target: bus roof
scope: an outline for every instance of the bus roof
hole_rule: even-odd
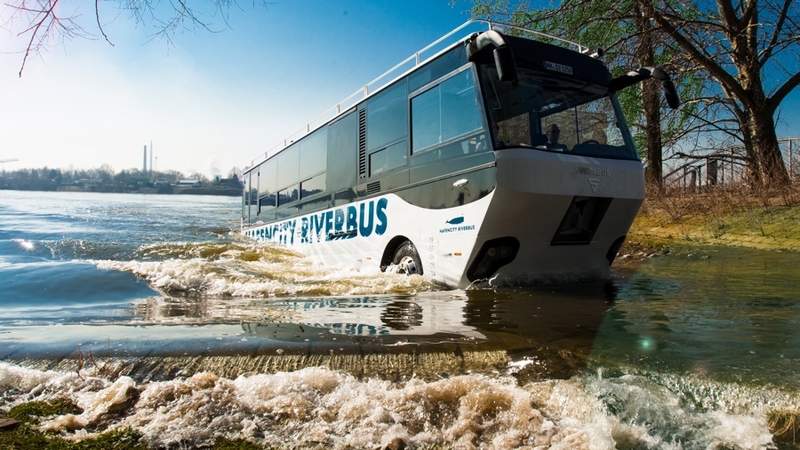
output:
[[[514,25],[481,19],[473,19],[464,23],[415,52],[377,77],[366,83],[359,89],[323,112],[318,119],[306,123],[304,127],[292,133],[262,153],[253,157],[245,167],[243,173],[249,172],[263,162],[269,159],[313,132],[342,116],[363,101],[377,94],[398,80],[419,69],[426,64],[460,44],[470,35],[494,29],[502,32],[518,34],[522,33],[557,42],[568,47],[574,47],[579,53],[588,54],[590,49],[580,44],[561,38]]]

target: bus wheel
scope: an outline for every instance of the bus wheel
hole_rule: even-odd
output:
[[[396,267],[396,273],[411,275],[417,274],[422,276],[422,266],[420,257],[414,245],[409,241],[405,241],[396,249],[391,263]]]

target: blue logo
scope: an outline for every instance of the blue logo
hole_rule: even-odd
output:
[[[358,204],[349,205],[339,208],[322,211],[298,218],[273,224],[247,231],[248,235],[258,240],[264,240],[276,242],[283,244],[294,244],[298,237],[300,243],[313,243],[317,242],[350,239],[358,237],[368,237],[372,235],[383,235],[388,227],[388,217],[387,213],[388,199],[384,197],[376,200],[365,201]]]
[[[458,216],[446,221],[447,224],[452,225],[458,225],[464,222],[464,217],[462,216]]]

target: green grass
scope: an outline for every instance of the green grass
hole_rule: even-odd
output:
[[[8,450],[27,450],[31,449],[44,450],[143,450],[148,448],[141,441],[141,435],[131,430],[121,430],[104,433],[92,438],[77,442],[68,441],[58,436],[47,434],[37,430],[32,424],[24,423],[10,431],[0,431],[0,448]]]
[[[149,447],[144,443],[141,434],[131,429],[124,429],[105,432],[94,437],[77,442],[73,442],[65,439],[56,434],[40,431],[37,426],[41,418],[49,417],[66,414],[77,414],[82,411],[73,403],[67,400],[56,400],[51,402],[35,401],[21,404],[12,408],[6,415],[21,422],[17,427],[0,430],[0,449],[5,450],[144,450]],[[222,438],[217,440],[211,448],[215,450],[259,450],[263,448],[244,440],[230,440]]]
[[[73,402],[63,399],[46,402],[42,401],[27,402],[16,406],[8,411],[7,416],[21,422],[15,428],[0,430],[0,448],[7,450],[25,450],[29,449],[42,450],[118,450],[125,449],[135,450],[148,448],[141,442],[141,435],[129,429],[112,431],[78,442],[71,442],[51,433],[42,432],[36,426],[41,418],[67,414],[78,414],[82,411]]]
[[[257,445],[244,440],[236,439],[238,440],[229,440],[224,438],[222,439],[218,439],[213,446],[213,450],[261,450],[264,448]]]
[[[67,399],[59,399],[50,402],[38,401],[34,401],[21,404],[14,407],[7,413],[8,417],[15,419],[21,422],[30,422],[35,420],[35,418],[67,414],[77,414],[81,413],[81,409]]]
[[[719,245],[736,246],[770,250],[800,251],[800,206],[772,206],[770,207],[754,207],[730,213],[708,212],[694,212],[675,217],[663,211],[653,208],[637,217],[629,234],[630,240],[648,247],[675,244],[704,245]]]

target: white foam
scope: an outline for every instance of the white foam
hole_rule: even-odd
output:
[[[659,448],[762,448],[771,444],[765,408],[756,395],[749,410],[697,409],[688,405],[672,391],[641,376],[627,375],[615,378],[579,377],[568,380],[548,380],[519,386],[514,378],[479,375],[463,375],[430,382],[414,379],[399,383],[374,378],[358,379],[345,373],[315,366],[292,372],[250,375],[229,379],[208,372],[163,382],[137,383],[125,376],[111,381],[88,369],[79,374],[33,370],[0,362],[0,394],[18,393],[15,403],[68,397],[83,409],[83,413],[46,419],[41,426],[75,440],[93,435],[88,430],[104,430],[131,427],[140,432],[152,446],[207,445],[219,437],[247,439],[268,446],[277,446],[290,441],[298,447],[361,448],[382,448],[397,438],[412,446],[451,445],[461,448],[492,448],[545,447],[566,449]]]
[[[212,297],[262,297],[316,295],[353,295],[395,293],[411,293],[432,289],[432,284],[423,277],[369,271],[357,268],[344,268],[328,270],[315,266],[311,260],[281,248],[254,243],[206,244],[179,243],[148,247],[141,251],[144,258],[165,257],[169,259],[150,261],[139,260],[129,261],[94,261],[100,269],[129,271],[146,280],[154,288],[171,295],[207,296]]]

